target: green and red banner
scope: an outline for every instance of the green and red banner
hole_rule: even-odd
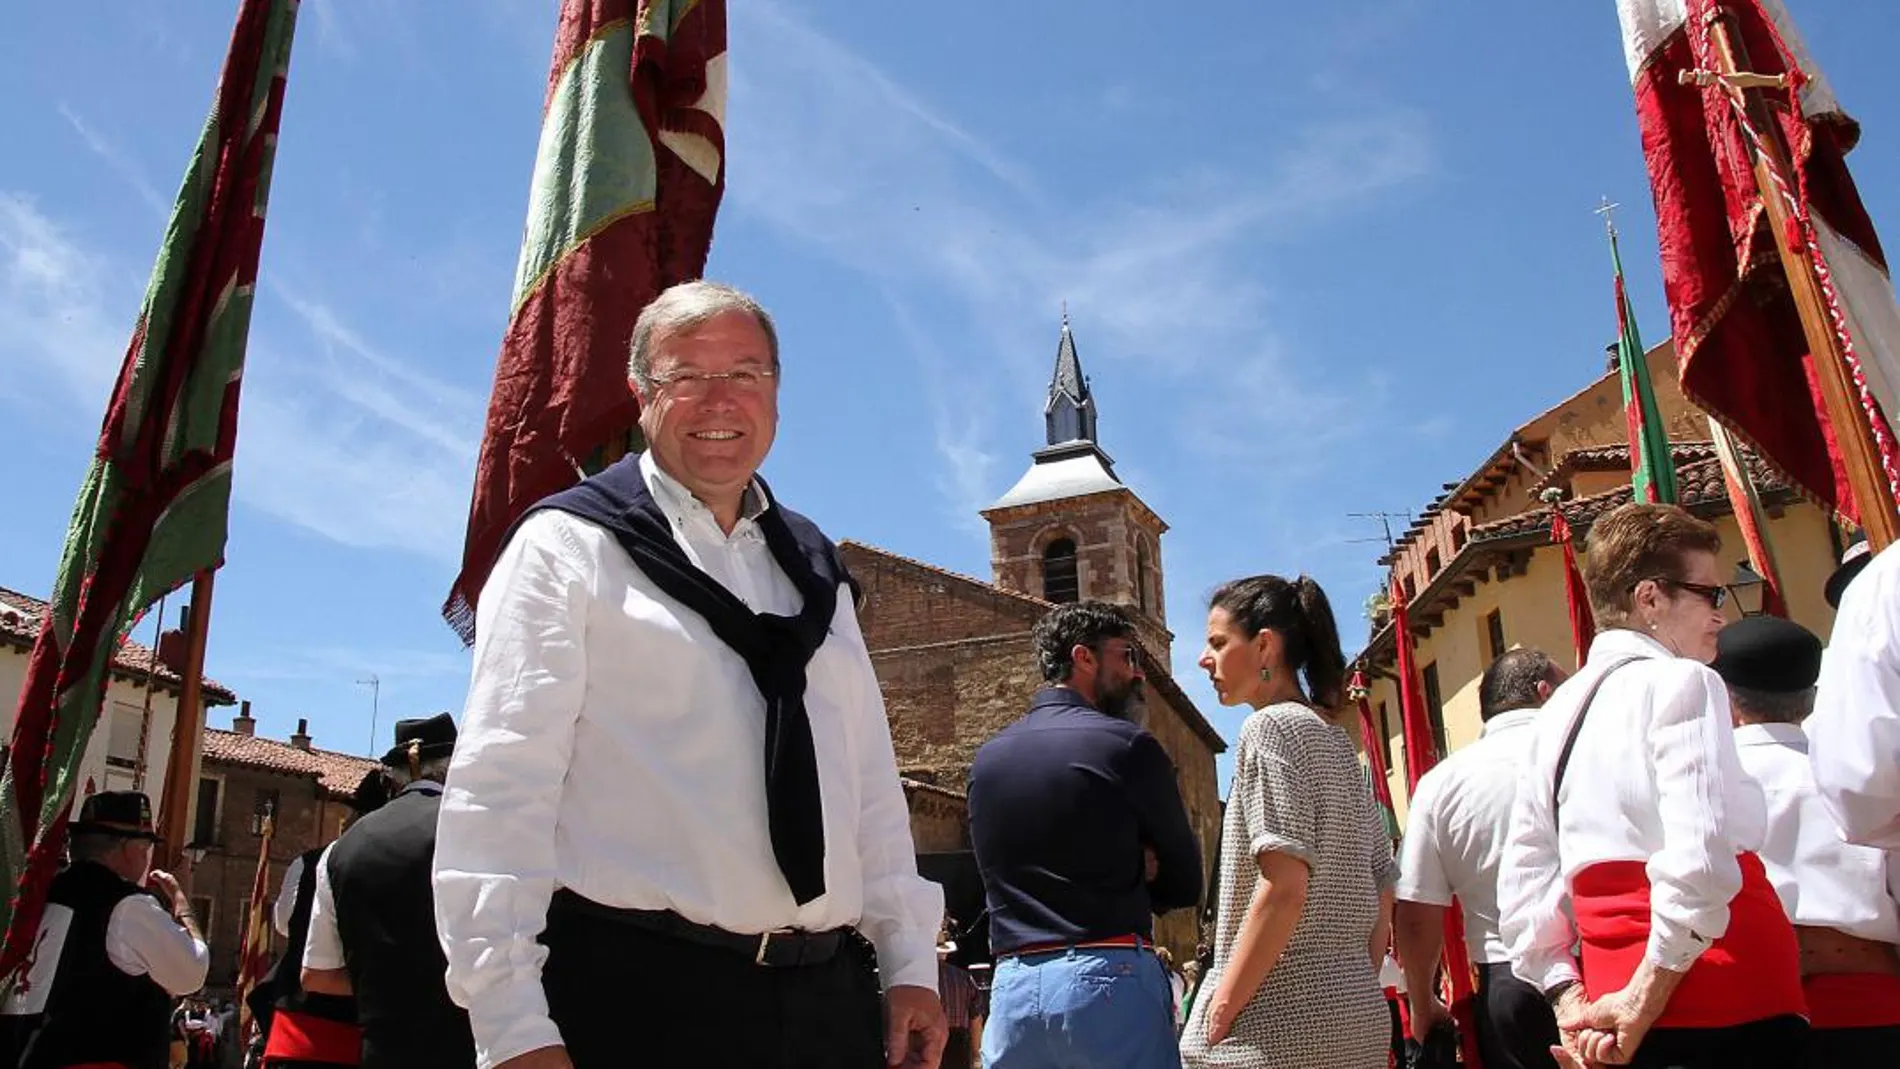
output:
[[[644,306],[670,285],[701,277],[725,183],[726,13],[724,0],[565,0],[561,6],[511,310],[497,365],[473,487],[462,565],[442,612],[464,641],[472,641],[478,599],[508,529],[532,503],[575,482],[602,450],[630,440],[638,414],[627,376],[631,330]]]
[[[1614,228],[1610,232],[1616,306],[1619,320],[1618,363],[1626,414],[1634,501],[1674,504],[1679,498],[1668,434],[1662,423],[1637,324],[1628,296]]]
[[[0,788],[0,861],[7,889],[0,975],[12,974],[29,952],[60,853],[81,762],[103,707],[108,661],[138,617],[161,596],[223,562],[241,382],[270,178],[296,16],[297,0],[242,0],[214,104],[180,189],[109,406],[92,464],[78,497],[48,609],[29,661]]]

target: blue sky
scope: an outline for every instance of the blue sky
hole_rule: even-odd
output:
[[[1616,330],[1598,198],[1620,200],[1625,259],[1646,337],[1665,334],[1649,200],[1612,0],[1513,6],[1370,0],[1304,5],[1234,0],[1167,9],[1121,0],[1037,0],[985,19],[969,6],[862,0],[733,0],[728,192],[708,272],[757,292],[775,313],[786,348],[782,429],[767,470],[780,494],[833,532],[987,578],[988,541],[975,511],[1013,484],[1041,439],[1040,407],[1065,299],[1118,471],[1174,528],[1162,543],[1177,673],[1223,733],[1238,728],[1194,668],[1206,592],[1235,574],[1311,572],[1332,594],[1349,649],[1364,638],[1360,603],[1378,584],[1376,529],[1349,512],[1416,509],[1485,457],[1517,423],[1595,376]],[[371,672],[382,678],[382,739],[394,718],[460,707],[467,659],[437,613],[459,555],[473,461],[520,239],[555,10],[553,0],[305,0],[290,78],[245,387],[231,541],[217,590],[209,672],[255,702],[262,732],[281,738],[306,716],[320,746],[368,750]],[[7,435],[0,584],[44,596],[176,183],[208,107],[234,4],[116,5],[111,19],[72,20],[51,4],[9,11],[0,55],[0,423]],[[1900,4],[1809,0],[1794,9],[1813,51],[1867,132],[1853,166],[1877,223],[1900,218],[1900,78],[1890,63]]]

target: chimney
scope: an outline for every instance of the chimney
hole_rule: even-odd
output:
[[[311,749],[311,738],[308,732],[308,723],[307,718],[299,718],[296,732],[290,736],[289,741],[290,745],[301,750],[307,751]]]
[[[233,720],[232,728],[235,733],[248,737],[254,736],[256,721],[250,714],[251,704],[250,700],[243,700],[241,704],[240,712]]]

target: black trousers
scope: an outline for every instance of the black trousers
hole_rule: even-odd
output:
[[[1631,1064],[1636,1069],[1799,1069],[1809,1029],[1804,1018],[1788,1015],[1720,1029],[1654,1029],[1644,1038]]]
[[[616,1069],[636,1065],[761,1069],[883,1069],[883,1007],[873,954],[865,941],[850,938],[832,960],[815,966],[765,967],[731,951],[690,943],[563,905],[563,892],[556,894],[541,941],[550,950],[542,978],[550,1010],[576,1069]]]
[[[1810,1029],[1799,1065],[1804,1069],[1857,1069],[1900,1065],[1900,1026],[1836,1029]]]
[[[1560,1041],[1553,1010],[1538,989],[1514,976],[1508,963],[1480,965],[1475,1015],[1476,1037],[1485,1069],[1555,1069],[1556,1063],[1549,1049]]]

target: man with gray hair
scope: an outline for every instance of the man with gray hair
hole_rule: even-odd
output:
[[[885,711],[853,604],[852,586],[834,546],[812,522],[780,505],[757,473],[777,434],[778,344],[769,314],[749,295],[703,280],[670,287],[642,312],[632,336],[629,376],[648,450],[536,505],[512,530],[479,599],[473,669],[462,734],[441,812],[435,875],[438,923],[452,996],[470,1011],[482,1069],[589,1069],[629,1064],[860,1067],[937,1064],[946,1036],[934,951],[943,893],[919,876]]]
[[[1767,823],[1760,858],[1794,926],[1801,949],[1803,984],[1811,1026],[1802,1065],[1837,1067],[1892,1065],[1900,1046],[1900,906],[1895,899],[1896,856],[1888,851],[1845,843],[1815,784],[1802,724],[1813,710],[1824,651],[1818,637],[1797,623],[1769,615],[1729,623],[1718,635],[1714,669],[1726,682],[1735,726],[1734,737],[1742,768],[1761,785],[1767,804]]]
[[[1447,911],[1455,899],[1461,906],[1468,953],[1480,976],[1474,1013],[1477,1040],[1486,1069],[1545,1069],[1555,1064],[1549,1050],[1559,1039],[1553,1012],[1539,991],[1512,975],[1509,950],[1499,932],[1498,875],[1521,767],[1535,738],[1534,717],[1565,675],[1541,649],[1518,647],[1504,652],[1486,669],[1479,686],[1482,737],[1435,766],[1415,785],[1399,859],[1402,876],[1395,890],[1394,939],[1405,974],[1412,1038],[1421,1044],[1452,1025],[1448,1011],[1436,996]]]

